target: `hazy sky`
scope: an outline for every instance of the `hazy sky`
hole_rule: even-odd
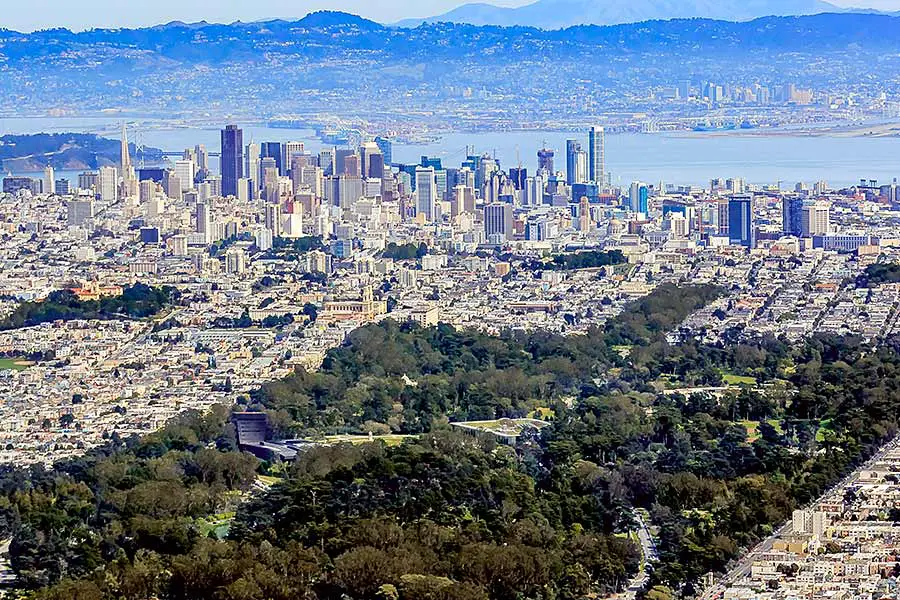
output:
[[[406,17],[424,17],[439,14],[465,2],[461,0],[388,0],[384,2],[368,0],[265,0],[261,2],[246,0],[120,0],[33,0],[22,2],[15,0],[0,0],[0,4],[5,5],[0,13],[0,26],[21,31],[58,26],[80,29],[93,27],[142,26],[162,23],[174,20],[191,21],[231,22],[237,20],[250,21],[275,17],[298,18],[313,10],[330,9],[356,13],[380,22],[393,22]],[[900,10],[900,0],[831,0],[835,4],[846,6],[864,6],[887,10]],[[527,4],[534,0],[487,0],[496,5],[513,6]]]

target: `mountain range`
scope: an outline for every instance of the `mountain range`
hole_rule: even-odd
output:
[[[380,114],[390,110],[394,120],[412,121],[439,108],[449,114],[465,102],[482,111],[477,118],[495,123],[498,111],[518,120],[545,120],[553,106],[566,106],[567,113],[589,110],[593,104],[573,102],[577,96],[621,110],[634,110],[633,91],[685,81],[777,86],[788,83],[819,89],[860,89],[864,93],[900,94],[900,37],[894,35],[900,25],[900,17],[877,14],[822,14],[811,16],[773,16],[738,22],[696,18],[663,20],[608,26],[581,26],[560,30],[442,23],[411,28],[390,27],[346,13],[319,12],[300,20],[225,24],[176,22],[145,29],[103,29],[75,32],[62,29],[25,33],[0,29],[0,112],[129,109],[169,114],[206,107],[255,115]]]
[[[397,24],[402,27],[415,27],[423,23],[446,22],[482,25],[538,27],[544,29],[559,29],[579,25],[612,25],[647,21],[692,18],[705,18],[732,21],[746,21],[765,16],[792,16],[844,12],[840,7],[823,0],[580,0],[539,0],[531,4],[516,8],[500,7],[485,3],[472,3],[461,6],[447,13],[430,18],[405,20]]]

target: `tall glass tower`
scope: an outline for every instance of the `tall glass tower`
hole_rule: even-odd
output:
[[[228,125],[221,133],[221,192],[224,197],[232,196],[236,197],[238,193],[238,180],[242,178],[244,162],[243,155],[243,141],[242,130],[235,125]]]

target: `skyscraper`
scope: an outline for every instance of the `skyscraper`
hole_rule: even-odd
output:
[[[602,189],[606,184],[605,145],[605,129],[602,127],[592,127],[589,134],[589,157],[590,163],[589,176],[592,181],[599,184]]]
[[[305,149],[303,142],[286,142],[281,145],[281,163],[282,169],[281,174],[286,175],[288,170],[292,167],[292,159],[295,155],[304,153]]]
[[[278,174],[282,175],[287,167],[281,163],[282,157],[281,146],[281,142],[264,142],[260,144],[260,158],[273,158],[276,164],[276,168],[278,169]]]
[[[578,159],[578,154],[581,150],[581,143],[577,140],[567,140],[566,145],[566,166],[567,184],[571,186],[576,183],[582,183],[577,180],[577,173],[578,167],[577,163]]]
[[[828,235],[830,228],[830,205],[826,201],[806,202],[802,208],[801,231],[803,237],[810,237],[818,235]]]
[[[134,197],[138,195],[138,180],[130,155],[126,126],[124,123],[122,127],[121,146],[121,165],[122,185],[121,189],[123,197]]]
[[[551,175],[555,173],[554,168],[554,160],[555,152],[551,149],[543,148],[538,151],[538,170],[545,170],[551,174]]]
[[[629,195],[629,207],[632,212],[645,214],[649,212],[649,190],[648,186],[640,182],[636,181],[631,184]]]
[[[195,188],[196,164],[191,160],[176,160],[174,166],[174,172],[180,179],[183,190],[190,190]]]
[[[238,180],[243,177],[243,141],[242,130],[235,125],[229,125],[221,133],[221,160],[222,194],[227,197],[236,197],[238,190]]]
[[[211,240],[211,222],[210,209],[208,204],[202,202],[198,202],[195,213],[196,221],[196,226],[195,231],[204,235],[204,242],[209,243]]]
[[[525,189],[526,182],[528,178],[527,169],[519,167],[518,168],[509,168],[509,178],[515,188],[520,191]]]
[[[500,234],[505,239],[509,239],[513,237],[513,206],[506,203],[485,204],[484,211],[484,217],[485,235],[490,236],[496,234]]]
[[[114,167],[105,166],[99,169],[98,186],[97,194],[100,200],[104,202],[115,202],[119,199],[118,192],[118,170]]]
[[[424,167],[418,166],[415,171],[416,189],[417,202],[416,205],[416,211],[417,215],[424,215],[425,222],[432,222],[434,219],[434,209],[437,198],[436,190],[435,169],[432,167]]]
[[[52,166],[48,165],[44,170],[43,187],[42,191],[46,194],[56,194],[56,185],[55,174],[54,170]]]
[[[383,155],[384,160],[384,164],[389,167],[391,166],[393,161],[392,152],[392,141],[388,139],[379,136],[375,138],[375,142],[380,149]]]
[[[755,229],[753,221],[753,196],[750,194],[736,194],[731,197],[728,204],[729,224],[729,241],[731,245],[738,245],[750,248],[755,248],[756,244],[756,240]]]
[[[799,197],[787,197],[783,199],[782,210],[783,225],[782,230],[784,234],[800,237],[802,234],[802,221],[803,199]]]

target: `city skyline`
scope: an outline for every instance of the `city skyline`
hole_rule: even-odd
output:
[[[205,20],[202,24],[82,31],[0,32],[0,419],[0,597],[45,600],[783,600],[900,600],[900,37],[900,14],[863,14],[817,0],[546,0],[514,11],[478,4],[417,28],[415,16],[440,14],[459,0],[365,4],[360,0],[274,0],[258,7],[239,0],[201,0],[181,8],[171,0],[119,10],[123,0],[36,0],[30,11],[9,9],[6,22],[107,26]],[[378,23],[332,11],[288,22],[320,7],[360,13]],[[900,0],[871,0],[883,9],[900,9]]]

